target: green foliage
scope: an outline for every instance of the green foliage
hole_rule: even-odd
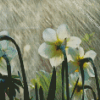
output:
[[[90,34],[86,33],[83,38],[82,40],[87,42],[91,43],[91,40],[93,40],[93,37],[95,33],[94,32]]]
[[[92,44],[95,39],[94,37],[95,33],[94,32],[90,34],[86,33],[83,38],[82,41],[84,41],[88,43],[90,46],[91,44],[91,42]],[[89,49],[94,50],[96,49],[90,47]]]
[[[33,86],[34,84],[34,87],[30,86],[32,89],[35,89],[35,83],[37,83],[38,87],[39,90],[40,86],[43,88],[43,91],[46,96],[46,98],[48,93],[51,80],[52,73],[49,73],[45,71],[41,70],[42,71],[37,71],[36,74],[36,79],[32,79],[31,82]],[[61,86],[62,88],[61,75],[61,68],[60,70],[56,72],[56,95],[60,93],[61,95],[61,88],[62,90]]]
[[[36,73],[36,79],[32,79],[31,81],[32,85],[36,86],[35,85],[36,82],[38,86],[39,89],[40,85],[42,87],[44,92],[48,92],[49,84],[50,86],[51,75],[49,73],[42,70],[37,72]],[[33,87],[32,86],[32,88],[33,88]],[[34,88],[35,88],[35,87],[34,86]]]

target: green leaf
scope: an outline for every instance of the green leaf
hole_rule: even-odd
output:
[[[17,75],[13,75],[10,77],[15,78],[21,78]]]
[[[20,80],[18,79],[14,79],[13,77],[12,81],[13,83],[18,85],[22,87],[23,89],[23,86]]]
[[[14,100],[20,100],[18,98],[14,98]]]
[[[41,71],[37,71],[36,74],[36,79],[32,79],[31,81],[32,85],[36,86],[35,85],[36,82],[37,84],[39,89],[40,86],[43,88],[44,92],[47,92],[50,84],[51,75],[47,72],[42,70]]]
[[[88,40],[89,42],[89,34],[86,33],[83,39],[83,40],[87,42]]]
[[[94,36],[95,33],[94,32],[90,34],[90,37]]]

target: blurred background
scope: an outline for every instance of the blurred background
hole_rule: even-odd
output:
[[[48,59],[42,58],[38,53],[38,49],[40,45],[44,42],[42,35],[43,31],[47,28],[52,28],[56,30],[60,24],[67,24],[69,28],[71,35],[76,36],[77,36],[82,39],[82,44],[80,45],[84,48],[85,52],[91,49],[95,51],[97,54],[96,58],[94,62],[97,68],[98,74],[100,77],[100,63],[99,65],[100,59],[100,32],[100,0],[9,0],[0,0],[0,31],[8,31],[11,37],[16,41],[19,46],[21,50],[27,78],[28,84],[30,84],[30,80],[35,77],[35,71],[44,70],[50,73],[52,70],[52,68],[50,64]],[[18,55],[11,61],[11,65],[15,67],[14,72],[14,74],[17,74],[18,69],[20,72],[20,64],[18,59]],[[21,96],[23,94],[19,94],[20,96],[19,100],[23,100]],[[91,85],[93,85],[95,90],[95,83]],[[90,37],[90,34],[94,34],[92,35]],[[13,46],[14,45],[10,43],[10,45],[12,45]]]

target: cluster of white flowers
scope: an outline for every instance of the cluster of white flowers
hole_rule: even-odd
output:
[[[13,47],[9,46],[7,45],[9,45],[9,41],[5,40],[1,41],[0,42],[0,73],[4,75],[8,75],[7,72],[7,65],[4,58],[1,56],[6,55],[10,62],[17,54],[17,52]],[[6,31],[2,31],[1,33],[0,31],[0,36],[5,36],[3,35],[9,36],[9,33]],[[11,71],[13,71],[13,67],[11,67]]]
[[[45,30],[44,30],[43,34],[43,38],[45,42],[41,44],[38,50],[38,51],[41,56],[50,60],[50,64],[53,66],[51,67],[55,66],[55,67],[61,64],[64,60],[64,56],[62,52],[61,48],[60,48],[65,38],[67,39],[66,44],[66,45],[65,49],[68,61],[69,78],[70,87],[71,93],[69,94],[71,94],[74,88],[75,83],[77,78],[79,77],[79,80],[78,85],[75,91],[73,100],[81,100],[82,95],[83,91],[84,90],[80,89],[78,91],[78,87],[82,87],[82,81],[80,77],[79,76],[80,76],[80,71],[79,60],[80,60],[84,58],[90,57],[94,60],[95,56],[96,58],[96,53],[92,50],[89,51],[84,54],[84,49],[80,46],[81,42],[81,39],[77,37],[73,36],[70,36],[70,34],[68,30],[68,28],[66,24],[63,24],[58,27],[57,31],[54,30],[50,28],[48,28]],[[88,77],[94,77],[94,73],[91,65],[88,61],[88,63],[84,63],[83,67],[85,76],[85,84],[88,85],[90,83],[88,79],[90,78]],[[85,96],[85,100],[87,100],[86,94]]]

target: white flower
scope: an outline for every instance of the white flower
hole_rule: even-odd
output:
[[[60,48],[60,47],[62,44],[65,38],[67,38],[67,44],[65,50],[66,48],[66,53],[67,55],[68,48],[71,47],[75,47],[75,48],[79,46],[81,42],[80,38],[73,36],[71,37],[68,31],[67,25],[65,24],[63,24],[59,26],[56,32],[55,30],[54,30],[50,28],[48,28],[45,30],[44,30],[43,34],[43,38],[45,42],[41,44],[38,50],[39,54],[43,57],[49,59],[50,59],[50,61],[51,65],[56,67],[57,66],[61,64],[64,59],[63,53],[62,52]]]
[[[5,74],[6,76],[7,72],[7,66],[5,61],[3,57],[1,57],[5,54],[6,54],[10,62],[17,54],[17,51],[12,47],[8,46],[9,42],[6,40],[2,40],[4,41],[0,41],[0,72],[1,74]],[[9,33],[6,31],[2,31],[1,33],[0,31],[0,36],[6,35],[9,36]],[[13,69],[13,67],[10,68]]]
[[[75,88],[75,92],[74,93],[72,99],[73,100],[82,100],[83,91],[82,86],[82,82],[81,75],[77,72],[73,74],[70,74],[69,77],[69,85],[70,83],[69,87],[70,93],[70,98],[72,94],[74,89]],[[86,93],[86,89],[84,89],[84,100],[88,100],[87,97]],[[83,85],[90,85],[90,80],[84,82],[86,83]],[[79,77],[79,80],[77,84],[77,85],[76,89],[75,86],[76,84],[76,82]]]
[[[85,54],[84,56],[84,51],[82,47],[80,47],[76,49],[74,48],[69,48],[69,52],[68,50],[69,54],[71,54],[72,60],[68,62],[69,70],[69,72],[75,72],[73,71],[77,72],[80,72],[79,60],[85,58],[89,57],[93,59],[93,61],[96,56],[96,53],[92,50],[89,51],[85,53]],[[85,75],[85,79],[88,79],[89,77],[90,75],[90,77],[94,77],[94,72],[91,64],[89,61],[87,64],[87,62],[83,64],[84,73]]]

